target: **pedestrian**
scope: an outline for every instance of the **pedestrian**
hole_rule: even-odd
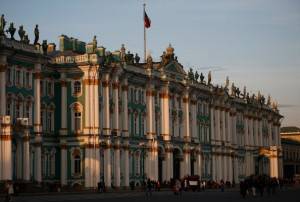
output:
[[[156,184],[157,188],[157,191],[160,191],[160,184],[159,179]]]
[[[245,199],[247,191],[246,183],[243,181],[241,181],[240,184],[240,193],[244,199]]]
[[[188,184],[187,179],[184,179],[184,191],[187,191]]]
[[[148,201],[152,196],[152,183],[149,177],[146,183],[146,197]]]
[[[224,192],[224,187],[225,185],[223,180],[221,180],[220,184],[221,192]]]
[[[12,195],[14,194],[14,190],[13,185],[11,182],[8,182],[6,186],[7,193],[6,200],[7,202],[11,202],[12,200]]]

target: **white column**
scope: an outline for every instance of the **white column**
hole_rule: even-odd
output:
[[[185,173],[183,174],[188,175],[190,175],[191,171],[190,166],[191,165],[190,158],[190,148],[189,144],[191,140],[190,132],[190,128],[189,123],[190,125],[189,110],[189,96],[188,87],[187,87],[183,97],[183,129],[184,139],[185,143],[184,148],[183,160],[185,168],[184,167]]]
[[[67,114],[68,110],[67,103],[67,83],[65,79],[65,73],[61,73],[61,118],[61,124],[60,135],[67,135]],[[66,185],[67,185],[67,145],[65,140],[63,139],[61,139],[60,147],[61,151],[61,162],[60,166],[61,174],[60,178],[61,184],[62,187]]]
[[[84,175],[85,179],[84,180],[86,189],[87,188],[91,188],[92,186],[92,177],[93,173],[92,168],[92,155],[91,150],[92,146],[91,139],[90,137],[86,145],[85,146],[85,157],[84,164],[85,168],[84,170],[85,174]]]
[[[103,111],[104,115],[103,122],[103,134],[105,138],[104,155],[104,179],[106,187],[110,188],[111,186],[111,142],[110,138],[111,134],[110,121],[109,100],[109,73],[104,73],[103,78],[102,84],[103,92]]]
[[[123,150],[124,154],[123,156],[124,160],[123,158],[124,164],[124,181],[123,185],[126,187],[129,187],[129,166],[130,168],[129,161],[129,145],[128,140],[124,143]]]
[[[215,126],[214,119],[215,113],[214,106],[211,106],[210,109],[210,127],[211,143],[213,147],[215,144]],[[212,148],[212,170],[211,172],[212,180],[216,180],[216,161],[215,148]]]
[[[68,110],[67,103],[67,81],[66,83],[64,74],[63,72],[61,76],[63,80],[61,80],[61,125],[60,134],[63,135],[67,135],[67,114]]]
[[[245,131],[244,129],[245,135],[245,145],[248,146],[249,146],[249,131],[248,124],[249,120],[248,122],[248,117],[246,114],[244,117],[244,123]]]
[[[66,185],[67,185],[67,168],[68,170],[67,165],[67,146],[65,142],[66,141],[60,143],[62,144],[60,146],[61,150],[61,177],[60,175],[61,179],[61,185],[62,187]]]
[[[179,119],[178,114],[179,110],[178,97],[177,99],[176,95],[174,95],[175,105],[175,109],[177,113],[176,116],[174,128],[175,132],[174,135],[175,137],[179,137]]]
[[[112,86],[113,90],[113,101],[114,105],[113,118],[113,124],[112,122],[113,128],[113,132],[114,136],[118,139],[115,140],[114,153],[114,177],[114,186],[116,187],[120,187],[120,143],[119,136],[120,138],[119,121],[119,80],[118,75],[114,75]]]
[[[221,180],[222,178],[225,182],[227,179],[227,163],[226,152],[227,154],[226,148],[222,151],[223,154],[221,156],[222,161],[221,168],[222,168],[221,175]],[[221,139],[225,145],[226,146],[226,141],[227,137],[225,136],[227,136],[226,132],[227,134],[226,127],[226,113],[225,109],[222,109],[221,113],[222,123],[222,129],[221,127],[222,133],[221,131],[222,136]]]
[[[6,114],[6,76],[7,60],[7,56],[5,55],[0,55],[0,116],[5,116]]]
[[[234,177],[235,183],[238,183],[239,181],[239,177],[238,179],[239,174],[238,161],[237,156],[234,156]]]
[[[146,100],[147,116],[146,121],[147,131],[148,149],[148,154],[146,158],[147,168],[146,172],[148,177],[152,180],[157,180],[158,178],[158,173],[159,172],[155,171],[159,169],[155,167],[159,164],[158,163],[157,146],[155,142],[156,137],[155,132],[155,108],[154,97],[155,93],[153,84],[151,84],[151,80],[147,83]]]
[[[1,152],[0,167],[2,168],[1,170],[2,172],[0,180],[12,180],[12,138],[10,122],[10,117],[8,116],[0,116],[0,134]]]
[[[129,144],[128,139],[129,135],[128,130],[128,81],[126,77],[125,77],[122,82],[122,135],[125,140],[124,141],[123,149],[124,155],[123,154],[124,170],[124,179],[123,184],[125,187],[129,187]]]
[[[261,144],[259,134],[259,122],[257,118],[255,118],[254,121],[254,133],[256,141],[256,145],[255,143],[256,146],[261,146]]]
[[[236,128],[236,114],[235,111],[232,115],[232,129],[231,127],[232,134],[233,140],[232,138],[232,143],[236,145],[238,145],[237,137]]]
[[[272,135],[272,121],[270,120],[268,120],[268,130],[269,142],[269,146],[275,145],[273,144]]]
[[[196,99],[194,98],[191,102],[191,106],[192,122],[192,138],[196,139],[197,140],[198,140],[197,129],[197,114],[196,103]]]
[[[262,132],[263,124],[262,119],[259,119],[259,134],[260,142],[260,146],[265,146],[263,143],[263,130]]]
[[[161,134],[163,137],[164,141],[170,141],[170,134],[169,125],[170,127],[169,121],[170,117],[169,116],[169,90],[168,83],[164,83],[162,88],[161,90],[160,97],[161,107],[160,105],[161,115],[161,126],[165,126],[163,127],[161,127]]]
[[[120,188],[120,141],[118,138],[115,142],[114,149],[114,162],[115,160],[114,165],[115,166],[114,173],[114,186],[118,188],[119,186]]]
[[[35,168],[34,179],[37,183],[41,183],[42,181],[42,172],[41,151],[42,137],[41,116],[40,118],[41,113],[40,109],[41,105],[40,89],[41,69],[41,65],[40,63],[36,63],[34,69],[35,67],[34,80],[34,123],[35,143]]]
[[[23,149],[22,153],[23,157],[23,180],[28,181],[30,180],[30,159],[29,144],[30,136],[28,126],[28,124],[24,125],[24,133],[22,138],[23,140]]]
[[[216,128],[215,128],[217,144],[215,145],[219,146],[216,148],[217,155],[216,156],[216,180],[219,181],[221,180],[222,176],[222,168],[221,161],[222,163],[221,156],[221,150],[219,141],[221,141],[221,137],[220,130],[221,130],[220,125],[220,113],[221,113],[219,109],[217,107],[215,110],[215,114]]]
[[[161,134],[165,143],[166,148],[165,149],[166,154],[165,155],[164,165],[165,170],[164,172],[165,176],[163,178],[168,181],[173,177],[173,168],[172,170],[173,164],[173,160],[172,162],[173,157],[172,148],[169,142],[170,142],[171,139],[169,129],[169,118],[170,120],[169,111],[169,97],[170,97],[169,93],[169,89],[168,82],[162,81],[164,82],[160,93],[160,101],[161,107],[160,105],[161,117],[161,123],[160,125],[164,127],[160,127],[161,129]]]

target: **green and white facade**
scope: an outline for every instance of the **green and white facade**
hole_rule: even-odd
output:
[[[247,175],[264,173],[276,177],[282,177],[282,159],[279,132],[281,116],[276,106],[261,101],[261,95],[251,97],[241,96],[226,87],[220,87],[211,83],[211,78],[207,81],[190,78],[174,55],[174,49],[169,45],[160,62],[153,62],[150,55],[145,63],[138,62],[131,53],[127,53],[123,45],[119,51],[110,53],[103,47],[97,47],[97,41],[86,44],[65,36],[60,36],[60,47],[57,51],[54,44],[48,44],[48,52],[44,54],[41,46],[28,44],[0,36],[0,180],[19,180],[29,182],[55,182],[65,186],[79,184],[87,188],[95,187],[102,178],[107,186],[128,187],[131,182],[139,183],[146,178],[168,182],[172,178],[181,178],[187,175],[199,175],[201,179],[218,181],[222,180],[238,182]]]

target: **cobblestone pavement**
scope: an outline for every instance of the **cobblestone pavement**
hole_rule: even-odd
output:
[[[252,201],[275,202],[279,201],[288,202],[300,202],[300,189],[290,188],[290,189],[279,192],[272,196],[268,196],[266,195],[262,197],[258,196],[254,197],[249,195],[246,199],[242,199],[237,190],[225,190],[225,192],[220,192],[216,190],[212,191],[200,192],[183,192],[181,197],[173,194],[171,191],[155,192],[153,193],[151,198],[147,200],[146,196],[144,192],[129,192],[113,193],[97,194],[93,193],[75,194],[61,194],[57,195],[53,194],[52,195],[18,196],[13,198],[13,201],[18,202],[36,202],[41,201],[45,202],[49,202],[70,201],[68,202],[77,201],[103,201],[116,202],[120,201],[124,202],[131,201],[129,202],[152,201],[158,202],[175,201],[183,201],[187,202],[200,201],[217,201],[224,202],[247,201]],[[0,201],[5,201],[2,197]]]

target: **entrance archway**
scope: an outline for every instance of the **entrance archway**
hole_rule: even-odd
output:
[[[178,148],[174,148],[173,153],[173,178],[176,179],[180,179],[180,163],[182,159],[182,156],[180,150]]]

